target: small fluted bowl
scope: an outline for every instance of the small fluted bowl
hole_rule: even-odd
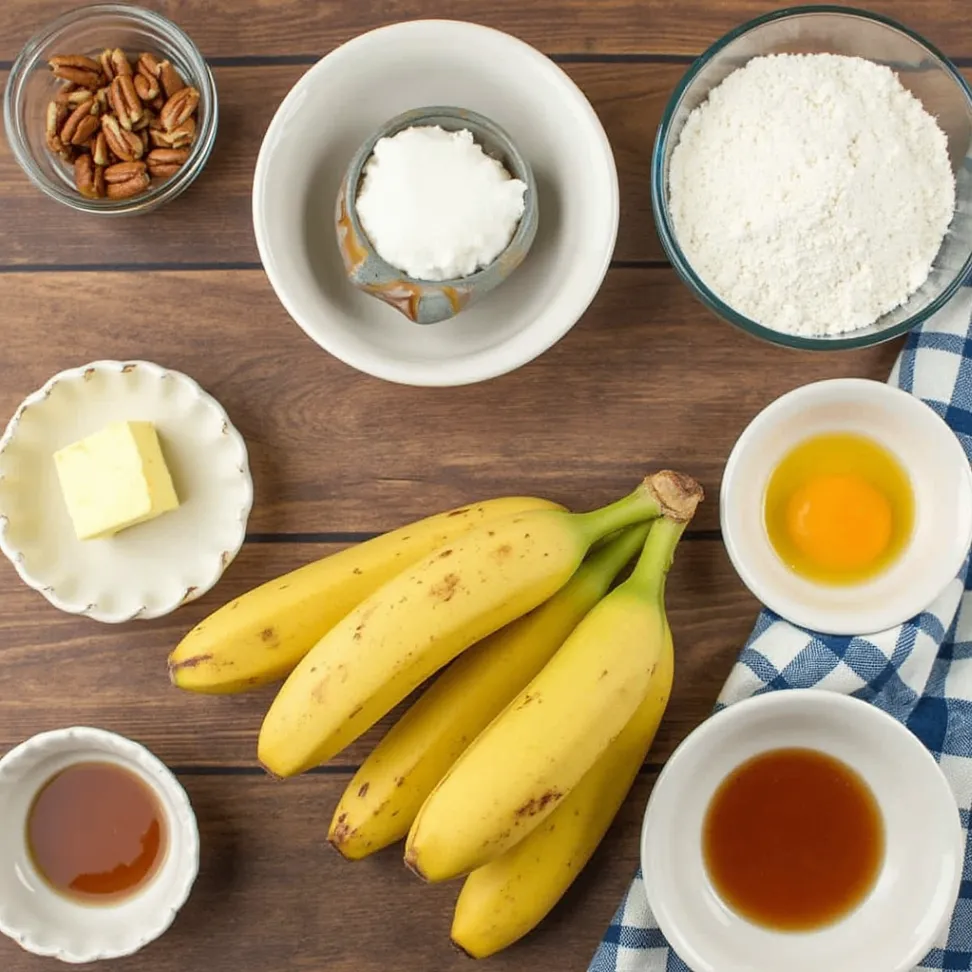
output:
[[[454,107],[439,106],[411,109],[387,121],[362,144],[351,160],[338,194],[335,216],[338,243],[348,280],[360,290],[387,303],[417,324],[432,324],[451,318],[506,280],[525,258],[536,235],[539,217],[536,186],[531,167],[504,130],[490,119],[471,110]],[[382,259],[370,241],[358,218],[356,200],[363,171],[378,141],[413,126],[438,126],[447,131],[468,130],[486,154],[500,161],[511,176],[525,183],[524,210],[510,243],[491,264],[468,276],[440,281],[428,281],[411,277]]]

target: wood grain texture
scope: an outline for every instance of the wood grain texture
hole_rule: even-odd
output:
[[[281,784],[264,777],[181,776],[201,822],[201,870],[193,895],[165,937],[133,957],[110,963],[117,972],[393,972],[465,972],[479,967],[449,944],[449,931],[458,882],[435,886],[424,885],[402,865],[400,847],[391,848],[369,860],[352,865],[327,847],[324,834],[347,777],[307,777]],[[655,774],[640,777],[596,855],[552,914],[533,934],[481,967],[497,972],[583,972],[637,865],[639,827],[653,779]],[[21,953],[13,942],[0,937],[0,967],[7,972],[49,972],[53,962]]]
[[[218,262],[257,263],[259,259],[251,223],[251,183],[260,143],[278,104],[307,68],[303,64],[259,67],[217,67],[214,72],[220,99],[220,127],[215,149],[201,176],[183,196],[148,216],[112,223],[111,232],[100,233],[94,247],[91,232],[102,225],[45,197],[30,183],[4,142],[0,142],[0,187],[6,232],[0,238],[0,265],[86,265],[161,263],[212,264]],[[664,256],[653,224],[648,177],[653,138],[665,104],[684,67],[670,64],[578,64],[564,67],[593,103],[611,140],[619,173],[622,215],[615,258],[624,261],[663,260]]]
[[[96,724],[146,742],[168,764],[179,767],[256,766],[256,734],[275,690],[271,687],[235,697],[203,697],[180,691],[169,685],[165,662],[168,652],[191,626],[222,603],[260,583],[340,548],[334,544],[248,543],[214,591],[162,620],[112,626],[64,615],[22,584],[5,560],[0,569],[0,753],[34,733],[69,724]],[[650,761],[655,764],[665,759],[677,743],[709,713],[723,681],[754,620],[757,604],[734,575],[719,541],[683,541],[668,585],[671,621],[677,646],[678,676],[670,714]],[[334,760],[334,765],[357,766],[394,719],[395,713]],[[52,677],[53,673],[70,672],[70,678]]]
[[[211,0],[203,5],[193,0],[146,0],[144,5],[167,14],[188,32],[206,56],[221,58],[320,55],[364,31],[398,21],[432,17],[473,20],[514,34],[550,54],[669,54],[686,56],[697,54],[724,33],[748,19],[791,5],[779,0],[535,0],[481,0],[473,5],[466,0],[403,0],[344,3],[333,0],[285,0],[257,3],[240,0]],[[972,55],[972,23],[961,0],[871,0],[867,8],[897,19],[955,55]],[[0,6],[0,59],[12,59],[36,29],[75,4],[68,0],[10,0]]]
[[[11,415],[20,400],[59,370],[99,358],[144,358],[187,372],[220,400],[247,440],[257,497],[249,528],[254,532],[380,531],[432,512],[513,490],[546,496],[579,510],[595,508],[629,491],[650,469],[673,465],[699,478],[709,494],[693,525],[699,530],[717,527],[720,473],[733,442],[754,414],[781,393],[811,380],[841,376],[887,377],[899,342],[855,352],[798,353],[760,342],[709,315],[666,269],[611,271],[591,310],[560,343],[530,365],[493,381],[458,388],[436,389],[397,386],[361,375],[317,349],[288,318],[261,271],[127,274],[64,273],[0,275],[0,302],[8,321],[23,323],[8,329],[0,365],[0,415]],[[127,312],[129,295],[136,294],[141,312]]]

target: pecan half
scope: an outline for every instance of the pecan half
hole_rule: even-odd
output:
[[[122,161],[133,161],[141,158],[144,152],[144,146],[139,134],[123,129],[114,115],[106,115],[101,120],[102,130],[105,135],[107,145],[112,154]]]
[[[65,102],[73,108],[95,97],[95,92],[88,88],[76,88],[65,96]]]
[[[81,195],[87,198],[103,198],[106,192],[105,181],[105,171],[103,167],[95,165],[91,155],[84,154],[75,159],[74,166],[75,184]]]
[[[103,130],[98,133],[93,142],[91,152],[94,163],[99,166],[105,166],[111,163],[111,155],[108,148],[107,140]]]
[[[127,162],[112,166],[105,170],[106,188],[108,199],[126,199],[138,194],[149,186],[150,179],[144,162]]]
[[[162,87],[167,98],[171,98],[172,96],[186,87],[186,83],[171,62],[167,60],[163,60],[159,65],[159,71],[158,76],[161,82]]]
[[[106,48],[99,56],[98,60],[103,74],[109,83],[115,78],[115,72],[112,63],[112,49]]]
[[[132,130],[138,132],[143,130],[149,128],[156,114],[149,109],[144,109],[141,118],[132,124]]]
[[[131,75],[117,75],[110,85],[108,99],[113,111],[124,129],[130,130],[135,122],[139,121],[143,113],[142,103],[135,89]]]
[[[160,73],[161,63],[155,55],[149,52],[142,52],[139,57],[136,66],[137,72],[142,74],[151,80],[158,79]]]
[[[87,114],[80,120],[72,137],[70,140],[72,145],[80,146],[88,142],[98,131],[100,126],[100,122],[97,115]]]
[[[140,99],[144,102],[150,102],[159,96],[160,92],[159,83],[157,79],[147,77],[144,73],[139,73],[134,76],[133,81],[135,89]]]
[[[149,173],[154,178],[167,178],[175,174],[187,160],[189,155],[189,149],[177,149],[155,148],[147,155],[146,160]]]
[[[101,82],[102,76],[101,66],[97,61],[82,55],[57,55],[49,59],[49,64],[55,77],[61,78],[84,87],[97,88]]]
[[[160,113],[160,117],[164,129],[169,132],[182,125],[191,116],[198,106],[200,96],[198,90],[192,87],[184,87],[168,98]]]
[[[107,167],[104,174],[106,183],[111,184],[127,182],[128,180],[145,172],[147,168],[146,163],[142,161],[130,161],[113,164]]]
[[[67,116],[67,107],[52,100],[48,105],[46,113],[45,133],[47,146],[52,153],[59,154],[64,150],[64,145],[60,138],[59,132]]]
[[[84,119],[91,118],[97,109],[97,102],[93,100],[87,100],[75,108],[67,118],[59,133],[62,143],[66,144],[74,142],[77,133]],[[94,117],[95,125],[93,130],[87,123],[85,127],[87,134],[75,144],[79,144],[91,136],[92,132],[97,128],[97,118]]]
[[[121,48],[116,48],[110,52],[110,60],[113,70],[114,76],[127,76],[131,77],[133,73],[132,67],[127,56]]]

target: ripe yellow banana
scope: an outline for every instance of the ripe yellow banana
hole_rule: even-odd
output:
[[[234,599],[197,624],[171,653],[168,662],[171,681],[180,688],[202,693],[223,694],[239,692],[284,678],[331,627],[390,578],[428,555],[433,550],[476,527],[518,513],[536,509],[563,510],[561,505],[533,497],[501,497],[431,516],[313,562],[266,583]]]
[[[679,477],[672,473],[656,473],[626,497],[602,509],[582,514],[534,509],[470,531],[387,582],[329,631],[297,666],[273,702],[261,728],[257,753],[264,766],[276,776],[292,776],[332,758],[461,651],[542,603],[567,582],[593,542],[624,527],[653,518],[664,510],[668,494],[678,492]]]
[[[670,632],[666,631],[667,638],[650,681],[648,694],[622,732],[545,821],[505,853],[472,872],[465,880],[456,904],[451,934],[454,944],[475,958],[486,958],[517,941],[535,927],[558,902],[591,857],[623,803],[647,755],[668,704],[673,678],[674,657]]]
[[[462,751],[542,668],[588,611],[605,595],[613,579],[642,547],[650,525],[643,524],[630,528],[589,555],[564,587],[545,603],[474,646],[457,658],[386,734],[353,777],[334,814],[327,838],[347,859],[360,859],[404,837],[424,800]]]
[[[605,597],[580,623],[553,658],[458,759],[421,808],[407,838],[405,863],[429,881],[445,880],[469,872],[505,852],[541,823],[575,786],[627,724],[647,694],[649,683],[665,646],[664,580],[679,538],[702,493],[696,483],[686,480],[679,518],[669,515],[654,522],[639,561],[630,578]]]

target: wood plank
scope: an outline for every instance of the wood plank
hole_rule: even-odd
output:
[[[370,860],[354,864],[341,860],[324,842],[327,824],[345,781],[337,777],[314,777],[278,784],[264,777],[183,776],[201,831],[201,872],[192,895],[167,934],[135,956],[111,962],[116,972],[175,972],[303,969],[316,972],[468,972],[474,963],[449,944],[449,930],[458,882],[425,887],[401,865],[400,848],[391,848]],[[640,777],[594,858],[550,916],[534,933],[488,962],[495,972],[583,972],[637,867],[638,833],[653,776]],[[0,936],[0,967],[7,972],[46,972],[52,963],[23,953],[13,942]]]
[[[146,5],[166,13],[187,31],[207,57],[318,55],[364,31],[396,21],[433,17],[476,20],[482,24],[511,32],[548,53],[623,54],[653,53],[695,55],[730,29],[751,18],[788,6],[778,0],[737,0],[715,3],[710,0],[538,0],[526,4],[515,0],[479,1],[472,10],[465,0],[441,0],[433,6],[423,0],[400,0],[392,5],[373,2],[349,3],[294,0],[244,5],[237,0],[216,0],[202,5],[191,0],[150,0]],[[972,26],[963,0],[872,0],[868,8],[899,20],[955,56],[972,54]],[[64,0],[35,0],[31,3],[0,4],[0,59],[12,59],[36,29],[72,5]]]
[[[409,388],[365,377],[318,350],[289,319],[261,272],[103,274],[69,273],[0,275],[0,302],[8,322],[0,365],[0,415],[11,415],[19,401],[59,370],[99,358],[146,358],[189,373],[222,402],[248,442],[257,498],[249,529],[256,532],[375,531],[483,497],[521,491],[548,496],[579,510],[594,508],[627,492],[650,469],[673,465],[700,478],[709,494],[694,525],[701,530],[717,527],[719,476],[734,440],[757,411],[785,391],[818,378],[859,375],[883,380],[893,363],[897,342],[857,352],[801,353],[760,342],[717,319],[697,304],[669,269],[612,271],[591,310],[560,343],[532,364],[494,381],[452,389]]]
[[[210,611],[236,595],[292,568],[341,548],[337,545],[248,543],[213,592],[164,619],[113,626],[65,615],[52,607],[38,594],[23,586],[6,560],[0,567],[0,753],[33,733],[72,724],[96,725],[137,738],[173,766],[255,765],[255,739],[274,688],[234,697],[202,697],[170,687],[164,662],[170,649],[187,630]],[[669,716],[658,740],[651,762],[663,761],[685,734],[706,717],[754,619],[758,605],[735,577],[720,541],[690,540],[682,542],[668,586],[671,621],[677,648],[678,674]],[[393,715],[334,761],[341,765],[358,765],[394,719]]]
[[[92,265],[143,263],[255,263],[259,261],[251,223],[250,195],[254,168],[262,139],[278,104],[306,69],[305,65],[222,67],[214,70],[221,101],[220,133],[213,155],[196,183],[181,197],[157,211],[136,219],[111,223],[110,231],[97,231],[97,246],[92,235],[104,225],[46,198],[24,175],[5,141],[0,141],[0,191],[3,197],[5,232],[0,239],[0,265]],[[648,179],[649,161],[656,129],[665,103],[685,68],[669,64],[569,64],[565,68],[592,101],[613,144],[621,184],[622,216],[615,258],[628,261],[665,259],[654,229]],[[0,84],[6,84],[6,72],[1,74]]]

